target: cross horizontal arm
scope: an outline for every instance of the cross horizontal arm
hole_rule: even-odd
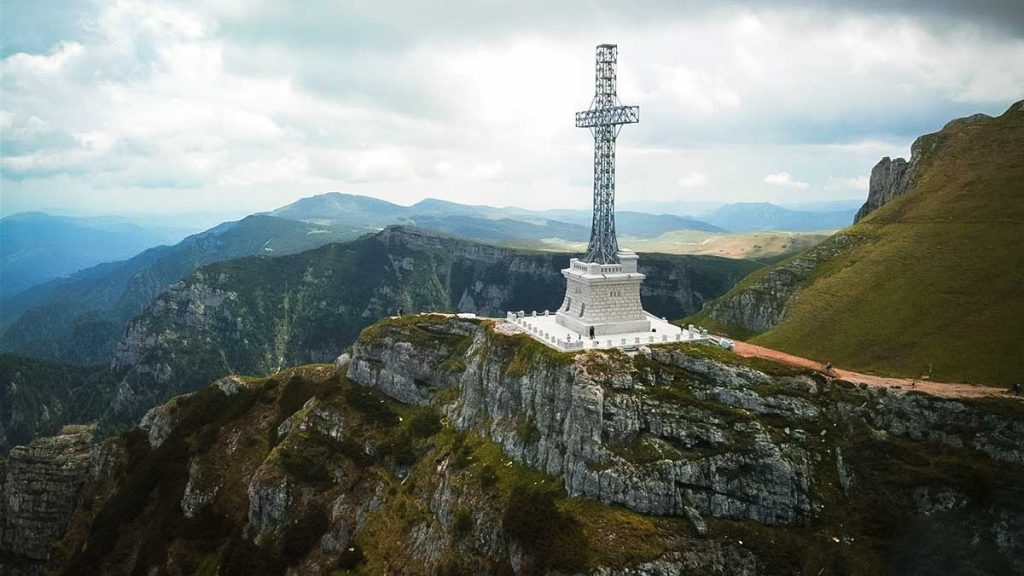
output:
[[[618,106],[616,107],[607,107],[588,110],[576,113],[576,127],[587,128],[601,126],[608,126],[635,123],[639,122],[639,106]]]

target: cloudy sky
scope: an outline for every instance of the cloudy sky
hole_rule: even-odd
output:
[[[741,201],[808,202],[864,197],[869,171],[881,156],[906,156],[915,136],[938,129],[949,119],[977,112],[998,114],[1024,95],[1024,1],[861,2],[830,8],[823,2],[706,3],[675,1],[524,0],[368,1],[203,0],[170,2],[142,0],[2,0],[0,62],[2,169],[0,208],[4,214],[33,209],[88,213],[132,213],[265,210],[327,190],[365,194],[405,204],[430,196],[463,202],[530,207],[585,207],[590,201],[592,140],[588,132],[573,127],[574,114],[592,100],[594,46],[605,41],[619,44],[619,95],[623,102],[641,106],[641,123],[624,129],[619,139],[618,193],[620,205],[647,202]]]

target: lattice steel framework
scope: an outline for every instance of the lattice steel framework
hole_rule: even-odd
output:
[[[615,142],[623,124],[639,122],[639,106],[621,106],[616,91],[617,46],[612,44],[602,44],[597,47],[596,60],[596,93],[589,110],[576,112],[576,126],[590,129],[595,141],[594,166],[594,192],[592,230],[585,261],[605,264],[618,262],[618,248],[615,227],[614,199],[615,191]]]

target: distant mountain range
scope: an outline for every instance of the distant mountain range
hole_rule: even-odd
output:
[[[99,264],[128,258],[157,245],[178,242],[184,235],[175,230],[142,227],[115,219],[56,216],[38,212],[10,215],[0,220],[0,298],[13,295],[31,286]]]
[[[766,231],[814,231],[839,229],[850,225],[859,206],[855,206],[834,210],[817,211],[788,209],[771,203],[736,203],[725,205],[701,217],[708,222],[731,232]]]
[[[278,217],[315,223],[347,226],[372,231],[394,224],[411,225],[476,239],[499,241],[530,240],[557,238],[573,241],[585,241],[589,239],[591,212],[585,209],[533,211],[508,207],[502,208],[478,205],[467,205],[435,199],[426,199],[410,206],[404,206],[368,197],[339,193],[329,193],[303,199],[268,214]],[[616,216],[618,234],[626,236],[651,238],[676,230],[723,231],[718,227],[697,219],[665,214],[651,214],[620,210]]]
[[[127,260],[103,264],[35,286],[2,301],[0,349],[36,357],[55,358],[80,364],[105,363],[112,353],[114,344],[122,335],[125,323],[137,314],[158,294],[202,265],[255,254],[276,255],[299,252],[328,243],[354,239],[360,232],[264,216],[251,216],[240,221],[225,223],[187,238],[174,246],[162,246],[147,250]]]
[[[171,245],[147,249],[126,260],[108,262],[42,282],[17,293],[6,293],[0,301],[0,351],[61,360],[83,365],[107,362],[128,321],[143,310],[153,298],[203,265],[246,256],[272,256],[301,252],[334,242],[348,241],[391,225],[408,225],[486,242],[524,245],[548,238],[581,244],[589,239],[590,210],[555,210],[539,211],[460,204],[430,198],[407,207],[368,197],[338,193],[329,193],[302,199],[272,212],[224,223]],[[783,209],[729,210],[729,206],[718,209],[723,226],[676,215],[621,211],[616,215],[619,235],[649,240],[677,231],[724,233],[724,228],[778,230],[786,222],[795,226],[796,220],[786,214],[811,217]],[[32,231],[31,222],[63,223],[61,230],[77,230],[74,225],[46,215],[19,215],[3,219],[3,234],[17,237],[9,254],[5,239],[4,256],[22,273],[32,267],[25,263],[46,258],[31,253],[45,245],[43,229]],[[139,241],[120,240],[107,230],[106,244],[121,244],[118,254],[125,254],[152,240],[137,230]],[[53,233],[52,237],[66,239],[53,253],[74,252],[74,235]],[[761,225],[741,224],[736,212],[760,216]],[[92,259],[116,258],[108,247],[107,256],[93,254]],[[812,219],[821,227],[821,217]]]
[[[272,245],[299,239],[307,230],[321,226],[265,216],[254,216],[188,241],[179,251],[165,249],[118,265],[120,271],[54,288],[57,298],[26,313],[5,335],[4,347],[24,353],[104,365],[113,369],[80,369],[65,364],[0,354],[0,456],[12,445],[58,430],[63,422],[101,419],[110,429],[133,424],[149,408],[171,396],[194,390],[227,373],[258,374],[305,362],[331,360],[351,344],[364,327],[396,311],[464,311],[496,316],[509,309],[543,310],[558,307],[565,284],[560,272],[570,255],[497,247],[416,228],[398,226],[351,241],[276,257],[259,256],[212,263],[182,275],[186,262],[247,251],[264,244],[258,234],[274,227],[281,229],[269,240]],[[761,264],[746,260],[713,257],[650,254],[641,259],[641,271],[650,275],[642,291],[645,306],[655,314],[678,317],[698,311],[706,300],[721,294]],[[162,281],[170,286],[150,296]],[[148,282],[124,281],[144,277]]]
[[[583,243],[589,238],[589,211],[567,210],[544,212],[466,205],[431,198],[407,207],[364,196],[330,193],[302,199],[272,212],[221,224],[185,239],[173,246],[161,246],[137,253],[138,244],[126,243],[119,253],[133,256],[126,260],[104,263],[38,284],[0,298],[0,350],[82,364],[107,362],[127,323],[157,295],[202,265],[252,255],[273,256],[300,252],[334,242],[348,241],[391,225],[411,225],[463,237],[498,243],[556,238]],[[666,231],[685,229],[715,231],[720,229],[703,222],[676,216],[623,212],[620,216],[620,234],[654,237]],[[19,235],[16,246],[26,246],[22,262],[32,260],[27,247],[43,244],[31,239],[41,236],[22,224],[42,220],[58,222],[62,219],[43,215],[19,215],[3,219],[4,234]],[[73,253],[73,242],[60,249]]]

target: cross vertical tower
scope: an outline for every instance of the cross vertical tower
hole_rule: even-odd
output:
[[[611,43],[597,46],[596,71],[596,92],[589,110],[576,113],[576,126],[590,129],[595,141],[594,166],[594,199],[591,235],[587,255],[581,260],[574,257],[562,272],[566,280],[566,293],[562,304],[556,314],[556,323],[593,342],[603,336],[633,334],[650,332],[651,321],[642,306],[640,294],[645,275],[638,270],[638,256],[631,251],[619,249],[616,236],[614,204],[615,186],[615,143],[622,125],[639,122],[639,108],[635,106],[621,106],[616,95],[616,73],[617,47]]]
[[[576,113],[576,127],[590,128],[595,143],[594,162],[594,191],[591,235],[585,261],[594,263],[609,264],[618,262],[618,247],[615,226],[614,199],[615,193],[615,142],[623,124],[639,122],[639,106],[624,106],[619,102],[616,91],[617,46],[613,44],[602,44],[597,47],[596,60],[596,91],[590,109]]]

